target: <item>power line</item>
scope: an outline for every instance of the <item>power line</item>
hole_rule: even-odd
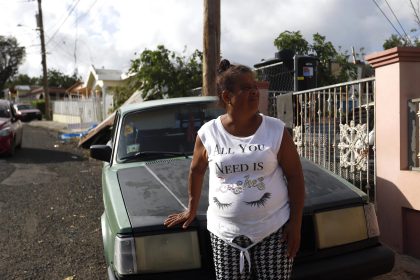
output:
[[[413,2],[411,1],[413,0],[409,0],[414,13],[414,17],[415,15],[417,25],[419,25],[420,27],[420,19],[417,11],[418,11],[419,7],[417,4],[417,10],[416,9],[414,6]]]
[[[391,11],[393,15],[397,21],[399,25],[404,33],[406,37],[406,40],[410,42],[411,44],[411,41],[408,35],[403,27],[397,17],[387,0],[384,0],[388,6],[388,7]]]
[[[386,15],[383,10],[382,10],[378,4],[375,0],[372,0],[381,12],[391,25],[399,36],[402,38],[404,38],[396,28],[390,20]]]
[[[99,0],[95,0],[88,9],[87,11],[78,17],[77,18],[76,20],[81,20],[79,19],[83,18],[88,15],[93,7],[97,2]]]
[[[53,54],[55,50],[59,50],[60,51],[64,54],[68,56],[68,57],[72,59],[73,57],[73,55],[70,50],[66,49],[67,45],[66,46],[65,42],[58,42],[54,39],[52,39],[51,43],[53,44],[52,48],[49,49],[49,53],[52,54]],[[47,38],[50,39],[52,38]]]
[[[48,40],[46,44],[47,46],[50,41],[51,41],[61,28],[71,14],[74,10],[80,1],[81,0],[77,0],[77,1],[74,6],[70,9],[67,16],[66,17],[57,29],[53,34],[49,40]]]
[[[67,14],[70,9],[71,8],[69,8],[65,10],[63,14],[61,14],[58,18],[59,20],[55,23],[51,25],[51,24],[48,26],[47,31],[49,32],[57,27],[59,21],[63,19]],[[73,0],[73,1],[69,6],[71,7],[77,0]]]

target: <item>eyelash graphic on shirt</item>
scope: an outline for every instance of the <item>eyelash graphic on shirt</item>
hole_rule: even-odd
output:
[[[248,202],[244,201],[247,205],[249,205],[253,207],[259,207],[257,208],[264,207],[267,201],[267,200],[271,198],[271,193],[267,193],[269,192],[265,193],[264,194],[259,200],[253,201]]]
[[[231,206],[232,203],[222,203],[215,197],[213,197],[213,200],[215,204],[216,204],[219,209],[224,209],[230,206]]]

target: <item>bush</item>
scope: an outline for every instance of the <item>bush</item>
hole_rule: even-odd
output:
[[[41,99],[43,100],[37,100],[31,101],[32,106],[40,110],[42,114],[44,117],[45,119],[45,100]]]

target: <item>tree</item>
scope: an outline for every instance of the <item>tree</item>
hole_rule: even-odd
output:
[[[418,37],[414,36],[413,40],[405,39],[395,34],[392,34],[383,44],[383,49],[385,50],[396,47],[418,47],[420,46],[420,42]],[[416,32],[417,30],[412,28],[411,32]]]
[[[420,42],[419,37],[415,34],[418,28],[420,28],[420,8],[419,1],[417,1],[416,6],[414,2],[411,0],[409,0],[411,9],[413,13],[414,19],[415,24],[416,22],[417,28],[410,29],[411,36],[405,34],[406,36],[405,38],[400,35],[402,34],[396,35],[398,34],[392,34],[388,39],[387,38],[383,44],[383,49],[385,50],[396,47],[420,47]]]
[[[56,69],[48,69],[47,73],[48,81],[48,85],[51,87],[68,88],[75,84],[76,82],[81,80],[81,77],[77,76],[75,73],[71,76],[64,74],[58,70]],[[42,86],[42,77],[43,76],[39,77],[38,84]]]
[[[274,41],[274,45],[280,50],[284,49],[288,49],[292,50],[295,54],[305,55],[309,53],[310,48],[308,43],[303,37],[300,31],[290,32],[292,31],[283,31]]]
[[[314,55],[319,59],[318,68],[318,85],[323,86],[335,83],[345,82],[356,77],[356,69],[355,65],[349,62],[349,56],[348,52],[342,52],[340,47],[338,51],[330,41],[326,41],[326,37],[318,33],[313,34],[312,44],[309,44],[299,31],[292,32],[288,31],[284,31],[274,40],[274,44],[279,50],[286,49],[293,50],[295,54],[304,55]],[[337,63],[339,71],[333,72],[331,66],[333,63]]]
[[[39,83],[39,78],[33,77],[31,77],[26,74],[19,74],[15,76],[9,79],[10,80],[6,83],[6,87],[9,88],[14,88],[14,86],[19,85],[38,85]]]
[[[127,84],[120,89],[115,91],[114,98],[114,104],[119,104],[128,98],[128,93],[132,93],[137,90],[142,91],[142,99],[147,100],[160,99],[168,97],[175,97],[190,96],[193,89],[202,85],[202,53],[196,49],[190,57],[181,56],[167,49],[162,45],[158,45],[156,50],[150,50],[146,49],[136,58],[132,60],[128,75],[131,76]]]
[[[25,48],[20,46],[17,41],[15,37],[10,37],[0,36],[0,89],[3,89],[7,81],[17,73],[19,65],[22,63],[25,57]]]
[[[311,50],[315,53],[319,60],[318,69],[318,73],[319,81],[320,85],[326,85],[335,83],[336,79],[332,73],[331,66],[332,62],[336,60],[338,53],[330,41],[326,42],[326,37],[317,33],[313,35],[313,43],[311,46]]]
[[[124,85],[120,86],[114,87],[111,89],[113,92],[113,107],[110,111],[114,111],[120,107],[135,91],[130,88],[126,82]]]

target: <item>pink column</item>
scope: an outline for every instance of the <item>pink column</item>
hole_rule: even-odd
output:
[[[377,211],[381,232],[381,241],[398,251],[420,257],[420,242],[413,240],[412,236],[420,230],[420,214],[420,172],[408,170],[408,99],[420,98],[420,48],[410,48],[405,47],[391,49],[369,55],[365,59],[375,68],[376,86],[375,109],[375,116],[377,168]]]

